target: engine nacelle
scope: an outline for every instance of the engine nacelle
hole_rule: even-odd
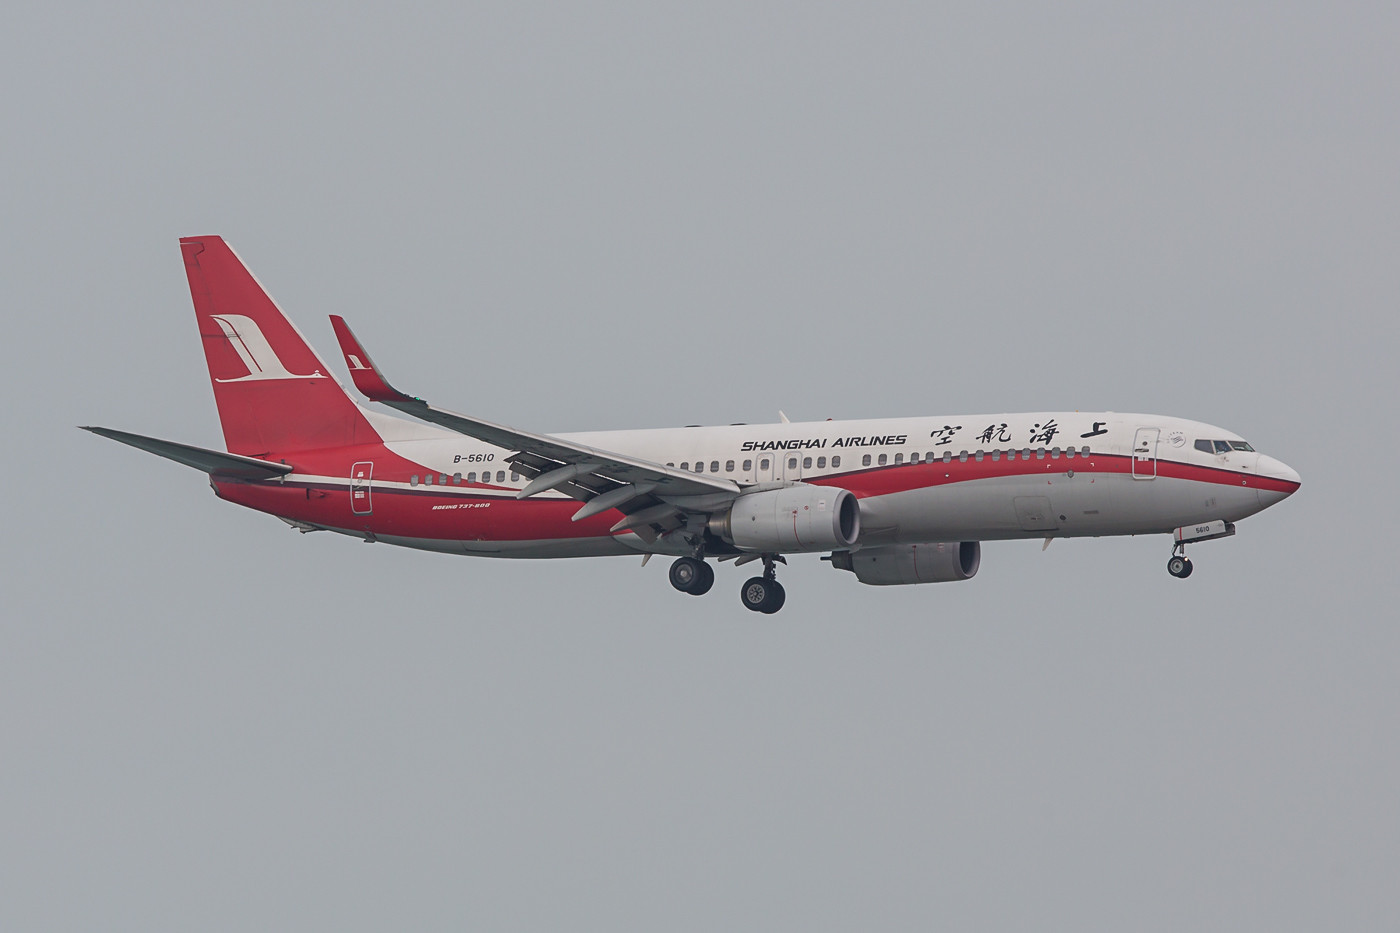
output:
[[[854,552],[832,554],[831,562],[834,567],[854,572],[861,583],[872,585],[901,585],[958,581],[972,578],[980,567],[980,542],[940,542],[903,545],[893,545],[864,548]]]
[[[817,552],[851,547],[858,539],[860,528],[859,506],[856,497],[847,490],[833,487],[797,484],[781,488],[745,494],[738,497],[727,512],[710,517],[709,526],[711,532],[742,549],[769,553]]]

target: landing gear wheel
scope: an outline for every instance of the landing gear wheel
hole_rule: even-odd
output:
[[[691,557],[682,557],[674,561],[669,570],[669,579],[675,589],[693,595],[702,595],[710,589],[714,581],[714,569],[700,559]]]
[[[776,613],[785,603],[785,590],[776,580],[754,577],[746,581],[741,590],[741,601],[745,607],[751,610],[768,614]]]
[[[1169,561],[1167,567],[1169,573],[1176,578],[1183,579],[1189,577],[1194,569],[1191,561],[1183,555],[1174,555]]]
[[[703,595],[711,589],[715,580],[715,572],[713,566],[703,561],[699,561],[702,572],[701,576],[695,583],[689,591],[690,595],[697,596]]]

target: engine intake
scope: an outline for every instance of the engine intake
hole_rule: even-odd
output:
[[[741,549],[772,553],[812,552],[847,548],[856,544],[860,529],[859,502],[849,490],[805,484],[796,485],[738,496],[728,511],[711,517],[709,527],[711,532]]]
[[[854,572],[861,583],[872,585],[902,585],[958,581],[972,578],[980,567],[980,542],[939,542],[904,545],[893,545],[864,548],[854,552],[832,554],[831,561],[833,567]]]

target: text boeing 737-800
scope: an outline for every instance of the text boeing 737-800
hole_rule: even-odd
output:
[[[331,319],[354,384],[366,397],[428,424],[410,421],[360,405],[331,377],[327,367],[220,237],[182,238],[181,247],[227,450],[220,452],[103,428],[86,429],[203,471],[219,497],[279,517],[301,531],[329,530],[363,539],[458,554],[522,559],[659,553],[674,556],[669,581],[680,591],[698,596],[711,589],[716,561],[761,562],[764,569],[740,588],[744,607],[775,613],[786,598],[774,570],[787,553],[817,553],[866,584],[912,584],[970,579],[978,570],[984,540],[1171,533],[1174,546],[1167,569],[1177,578],[1191,575],[1185,544],[1233,535],[1236,522],[1288,497],[1301,485],[1298,473],[1224,429],[1178,418],[1119,413],[1040,412],[542,435],[442,410],[390,386],[340,317]]]

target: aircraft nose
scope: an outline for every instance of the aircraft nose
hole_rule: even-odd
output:
[[[1265,455],[1260,455],[1257,467],[1259,475],[1279,480],[1297,487],[1301,485],[1301,479],[1298,473],[1278,459]]]
[[[1257,467],[1258,475],[1268,483],[1258,491],[1262,506],[1271,505],[1291,495],[1300,488],[1301,479],[1298,473],[1278,459],[1265,455],[1259,455]]]

